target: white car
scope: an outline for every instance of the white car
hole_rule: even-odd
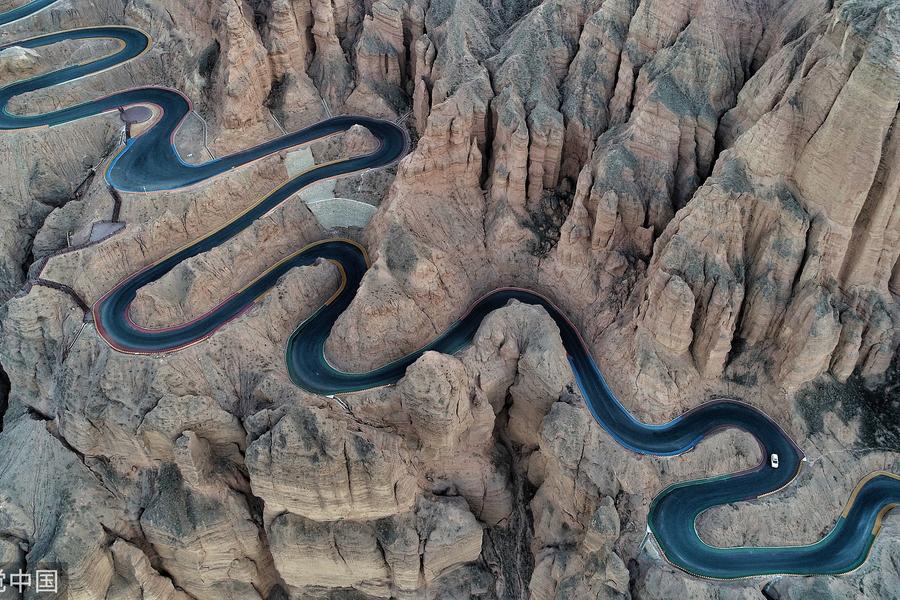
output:
[[[774,453],[770,455],[770,463],[772,468],[777,469],[779,466],[779,459],[778,454]]]

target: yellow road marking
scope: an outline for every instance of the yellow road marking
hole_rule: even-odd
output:
[[[879,476],[887,476],[900,481],[900,475],[897,475],[888,471],[880,470],[868,474],[859,482],[852,492],[841,514],[842,517],[846,517],[849,513],[855,500],[859,493],[866,483]]]

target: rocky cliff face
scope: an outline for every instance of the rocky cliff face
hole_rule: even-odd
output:
[[[768,48],[766,62],[743,91],[736,106],[723,117],[719,141],[725,148],[710,178],[659,239],[647,274],[651,282],[666,277],[686,293],[678,300],[683,312],[694,312],[692,359],[703,376],[718,376],[744,354],[762,351],[774,357],[773,376],[791,388],[827,372],[843,382],[856,369],[865,377],[877,377],[887,369],[896,345],[898,308],[890,283],[899,255],[894,240],[900,232],[897,208],[897,159],[892,126],[897,120],[898,72],[897,52],[888,50],[897,14],[889,10],[860,15],[851,3],[812,23],[798,39]],[[647,324],[667,319],[666,309],[649,301],[640,318]],[[710,221],[722,224],[722,235],[708,236]],[[861,109],[871,116],[864,123],[851,125]],[[692,268],[699,258],[705,274]],[[771,140],[762,149],[759,139]],[[814,68],[825,80],[812,75]]]
[[[339,183],[334,194],[380,205],[366,230],[344,232],[366,242],[374,264],[328,342],[329,360],[346,369],[368,369],[417,348],[438,334],[478,296],[500,285],[527,286],[552,296],[579,326],[612,387],[639,418],[661,421],[718,395],[736,396],[770,413],[812,460],[790,493],[704,513],[697,529],[709,543],[764,545],[811,543],[832,525],[855,482],[873,468],[898,469],[897,346],[900,341],[900,170],[897,129],[900,82],[900,10],[891,0],[547,0],[543,2],[247,0],[100,2],[64,2],[0,32],[0,44],[50,30],[111,22],[141,27],[154,37],[154,49],[128,66],[16,100],[10,110],[46,110],[142,83],[174,86],[190,95],[198,112],[175,139],[187,161],[236,150],[343,111],[405,119],[416,144],[396,170]],[[110,114],[52,129],[0,135],[0,302],[0,450],[0,568],[64,564],[71,598],[759,598],[848,597],[897,597],[897,516],[889,515],[870,559],[859,571],[842,578],[766,578],[725,584],[694,579],[670,567],[644,534],[649,501],[665,484],[748,468],[762,459],[754,441],[736,432],[720,432],[687,456],[659,460],[628,453],[597,427],[578,392],[555,325],[541,309],[513,303],[487,317],[470,347],[454,356],[426,353],[397,385],[332,399],[304,393],[291,385],[281,356],[290,331],[336,290],[341,275],[331,262],[292,270],[255,307],[203,343],[161,358],[111,352],[83,311],[120,279],[223,224],[296,171],[296,158],[285,152],[187,190],[148,195],[112,193],[100,175],[120,142],[122,123]],[[186,262],[139,293],[132,315],[142,325],[163,326],[195,318],[296,248],[325,236],[305,204],[294,197],[226,244]],[[13,48],[0,54],[3,83],[111,51],[108,44],[67,44],[31,51]],[[317,161],[370,149],[363,131],[312,148]]]

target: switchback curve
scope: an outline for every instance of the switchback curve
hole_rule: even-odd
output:
[[[0,131],[52,126],[139,104],[156,106],[159,119],[136,138],[130,139],[108,168],[106,178],[115,189],[134,192],[174,189],[195,184],[281,150],[364,125],[381,143],[371,154],[318,166],[291,179],[219,229],[126,278],[96,302],[92,308],[99,334],[116,350],[140,354],[171,352],[202,340],[248,308],[289,269],[325,258],[341,266],[343,283],[333,297],[295,330],[286,349],[287,368],[295,384],[320,395],[353,391],[394,383],[425,350],[453,353],[469,343],[486,314],[514,300],[543,307],[556,322],[579,387],[594,418],[617,442],[637,453],[672,456],[687,452],[715,431],[730,427],[749,432],[759,442],[764,458],[761,464],[744,472],[672,485],[653,498],[647,523],[669,562],[689,573],[703,577],[726,579],[772,574],[840,574],[859,567],[867,556],[885,514],[900,503],[900,476],[878,471],[860,482],[834,528],[819,542],[806,546],[719,548],[704,544],[694,527],[698,515],[714,506],[750,500],[779,490],[793,481],[802,467],[803,453],[776,423],[757,409],[738,401],[720,400],[704,404],[665,424],[652,426],[637,421],[612,393],[576,328],[549,299],[528,290],[510,288],[498,289],[478,301],[439,337],[419,351],[367,373],[343,373],[325,360],[324,344],[336,319],[349,305],[369,264],[363,247],[347,240],[333,239],[309,245],[273,267],[201,317],[174,327],[151,330],[136,326],[127,315],[138,289],[163,276],[180,262],[222,244],[302,188],[323,179],[390,164],[400,159],[409,147],[405,131],[391,122],[368,117],[340,116],[237,153],[198,165],[188,165],[178,155],[171,138],[191,108],[190,101],[178,91],[157,87],[145,87],[118,92],[107,97],[41,115],[13,115],[6,108],[13,97],[97,73],[137,57],[149,48],[150,40],[143,32],[127,27],[103,26],[48,34],[2,46],[0,50],[16,45],[32,49],[71,39],[115,39],[120,49],[111,55],[12,84],[0,89]],[[0,16],[0,25],[24,18],[50,6],[56,0],[35,0]],[[768,455],[779,454],[781,468],[769,467]]]

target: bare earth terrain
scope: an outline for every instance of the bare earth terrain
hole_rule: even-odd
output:
[[[893,0],[123,0],[66,1],[0,30],[0,45],[50,31],[101,24],[128,24],[152,35],[154,48],[126,66],[17,99],[9,110],[38,113],[138,85],[173,86],[192,98],[196,112],[174,139],[186,161],[197,162],[253,145],[340,113],[403,119],[415,146],[397,167],[348,177],[298,194],[223,246],[188,260],[138,294],[131,315],[139,325],[161,327],[193,319],[308,242],[339,234],[364,242],[374,263],[327,343],[329,360],[345,370],[364,371],[415,350],[439,334],[482,294],[502,285],[525,286],[550,296],[577,324],[614,391],[639,419],[662,423],[709,399],[732,396],[760,408],[778,422],[810,458],[797,481],[780,494],[703,513],[697,531],[711,545],[812,544],[833,526],[857,481],[874,469],[900,470],[900,4]],[[303,149],[282,152],[189,189],[149,194],[112,193],[102,174],[123,140],[120,117],[110,114],[57,127],[0,134],[0,568],[8,572],[44,562],[63,565],[71,599],[669,599],[900,598],[900,513],[890,513],[865,565],[840,577],[763,577],[727,582],[698,579],[671,567],[645,533],[650,500],[667,484],[747,469],[765,458],[750,436],[725,430],[681,457],[655,458],[627,452],[597,426],[579,394],[555,324],[541,308],[512,302],[483,321],[473,345],[453,356],[427,352],[397,385],[331,399],[302,392],[288,378],[283,353],[289,333],[336,291],[341,275],[332,262],[292,270],[249,311],[202,343],[165,356],[130,356],[109,349],[85,310],[121,279],[219,226],[306,166],[371,150],[372,136],[360,128]],[[0,54],[0,85],[108,53],[110,44],[68,42],[36,51],[13,48]],[[308,204],[333,197],[364,204]]]

